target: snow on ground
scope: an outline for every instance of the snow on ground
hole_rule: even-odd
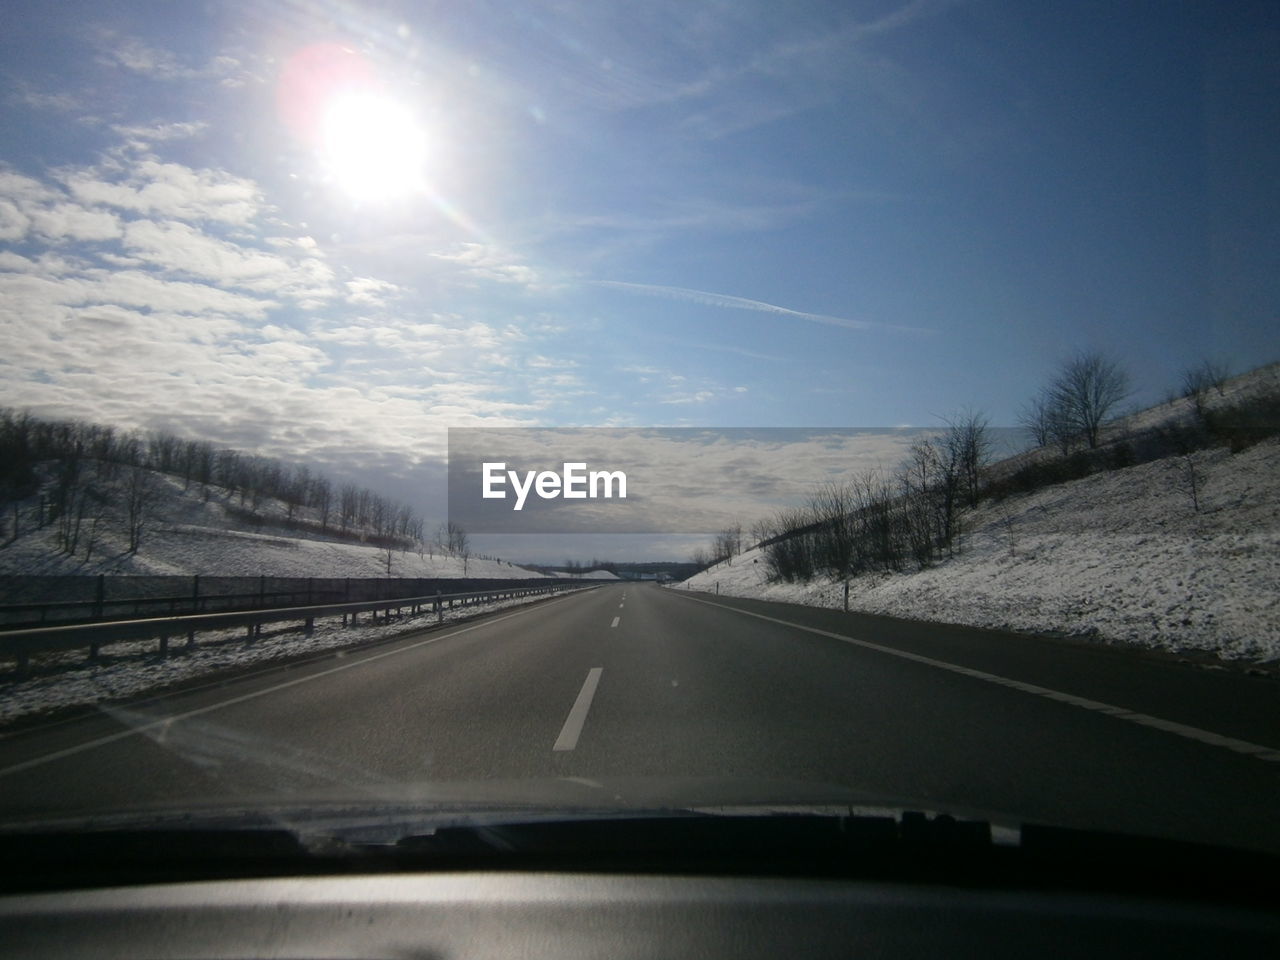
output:
[[[965,535],[960,554],[923,571],[854,578],[850,591],[850,608],[862,612],[1031,632],[1076,635],[1173,651],[1203,651],[1229,659],[1273,662],[1280,657],[1280,440],[1273,439],[1233,455],[1224,449],[1203,450],[1192,456],[1199,487],[1200,511],[1193,509],[1186,460],[1173,458],[1100,474],[978,507],[964,518]],[[729,594],[831,607],[843,605],[842,581],[767,584],[764,555],[752,550],[700,573],[677,587]]]
[[[154,475],[160,494],[153,519],[147,523],[137,555],[128,553],[126,531],[114,523],[101,524],[90,559],[85,561],[86,547],[78,548],[76,558],[68,557],[57,548],[55,525],[29,531],[0,549],[0,574],[82,575],[87,574],[318,577],[381,578],[538,578],[544,575],[504,561],[446,555],[439,551],[391,550],[389,572],[387,550],[316,533],[303,534],[283,526],[285,508],[274,500],[259,506],[267,522],[255,526],[236,514],[237,499],[212,486],[207,493],[196,483],[185,489],[178,478]],[[312,519],[299,509],[297,519]]]
[[[621,578],[612,572],[607,570],[600,569],[577,575],[573,575],[573,579],[587,580],[614,581],[622,580]]]
[[[208,675],[371,643],[436,624],[437,614],[426,612],[418,616],[398,619],[389,624],[372,625],[366,613],[358,626],[344,629],[339,618],[318,620],[311,636],[307,636],[295,625],[264,625],[263,637],[247,644],[244,629],[198,633],[196,646],[186,649],[184,639],[173,642],[171,657],[160,657],[156,640],[119,643],[104,647],[98,662],[89,662],[83,649],[33,659],[33,675],[24,680],[11,679],[0,684],[0,725],[25,716],[71,707],[116,701]],[[519,598],[442,610],[444,623],[547,599],[545,595]]]

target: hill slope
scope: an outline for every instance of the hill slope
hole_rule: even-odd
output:
[[[537,578],[543,575],[505,561],[448,555],[437,546],[421,550],[404,545],[388,549],[319,532],[319,521],[304,509],[294,509],[291,521],[285,504],[272,500],[261,501],[253,516],[239,506],[238,499],[217,486],[184,485],[181,479],[147,470],[150,497],[138,552],[129,553],[127,522],[127,472],[91,462],[84,468],[103,499],[92,508],[100,517],[96,530],[88,517],[83,522],[74,555],[68,555],[60,544],[57,522],[36,529],[40,493],[23,502],[19,537],[0,548],[0,574],[91,574],[352,577],[454,577]],[[41,490],[47,497],[55,464],[47,464]],[[316,529],[299,532],[297,524],[306,524]]]
[[[988,500],[963,516],[964,535],[957,555],[917,572],[855,577],[850,584],[850,609],[872,613],[1024,631],[1076,635],[1170,650],[1194,650],[1258,662],[1280,660],[1280,606],[1275,599],[1280,577],[1280,439],[1271,438],[1232,455],[1224,446],[1101,473],[993,502]],[[768,583],[763,551],[754,549],[696,575],[678,587],[833,607],[843,603],[843,581],[825,578],[809,583]],[[1178,401],[1127,417],[1133,427],[1143,428],[1187,416],[1186,402]],[[1275,384],[1275,366],[1238,378],[1223,401]],[[1189,470],[1195,469],[1199,510],[1192,498]]]

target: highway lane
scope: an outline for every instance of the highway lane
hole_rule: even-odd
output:
[[[0,815],[115,807],[314,797],[334,791],[370,798],[495,795],[544,796],[542,786],[572,783],[582,801],[606,805],[836,797],[829,787],[935,807],[988,810],[1065,824],[1178,835],[1280,850],[1280,829],[1273,814],[1280,792],[1280,734],[1275,681],[1199,671],[1155,659],[1088,646],[664,590],[652,585],[614,584],[285,670],[276,669],[216,687],[110,708],[94,717],[0,739]]]

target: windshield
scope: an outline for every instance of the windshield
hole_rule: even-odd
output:
[[[1269,2],[1027,4],[985,0],[815,2],[229,2],[9,4],[0,47],[0,827],[230,817],[420,808],[447,817],[689,810],[891,809],[937,811],[1280,851],[1278,411],[1280,8]]]

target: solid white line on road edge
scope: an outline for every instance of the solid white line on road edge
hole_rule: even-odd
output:
[[[611,628],[616,628],[619,624],[620,620],[620,616],[615,616],[611,624]]]
[[[519,616],[533,609],[542,609],[575,595],[570,593],[535,606],[522,607],[515,612],[407,645],[348,662],[332,668],[288,681],[200,708],[172,715],[113,734],[97,738],[0,769],[0,777],[19,772],[156,729],[171,723],[209,713],[349,669],[406,652]]]
[[[1046,698],[1103,714],[1271,762],[1280,762],[1280,750],[1219,734],[1112,705],[920,655],[829,631],[811,627],[726,605],[678,594],[686,599],[811,633],[835,639],[861,647]]]
[[[568,715],[552,751],[569,751],[575,748],[596,691],[602,671],[602,667],[595,667],[590,669],[582,687]]]

